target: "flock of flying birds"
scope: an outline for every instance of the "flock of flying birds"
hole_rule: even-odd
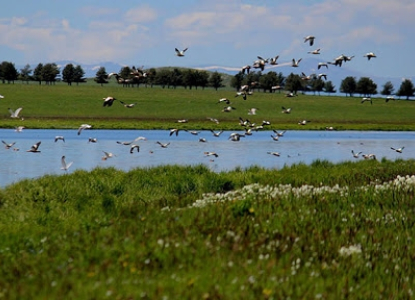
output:
[[[230,133],[228,140],[238,143],[241,139],[251,135],[256,131],[264,129],[271,124],[268,120],[264,120],[259,124],[254,123],[247,119],[239,117],[239,124],[243,129],[243,133],[235,132]],[[241,68],[242,73],[249,73],[251,68],[264,70],[267,64],[273,65],[277,65],[278,55],[272,58],[265,59],[257,55],[258,60],[254,61],[253,66],[247,65]],[[352,60],[355,56],[347,56],[342,54],[330,62],[320,62],[317,67],[319,69],[323,67],[328,68],[328,64],[339,66],[348,61]],[[140,136],[131,141],[117,141],[118,144],[129,146],[129,152],[132,154],[140,151],[139,141],[148,139]],[[103,107],[111,107],[115,101],[119,101],[120,104],[127,108],[133,108],[138,103],[126,103],[111,96],[103,97]],[[252,89],[252,85],[243,85],[235,95],[236,98],[240,96],[246,101],[248,96],[253,94]],[[220,98],[217,103],[227,104],[221,111],[228,114],[236,109],[228,98]],[[193,130],[174,128],[169,130],[169,136],[178,136],[180,131],[185,131],[196,136],[201,132]],[[351,150],[353,158],[376,159],[376,154],[365,154]],[[74,162],[66,162],[66,156],[61,156],[61,169],[67,172]],[[273,141],[278,141],[287,131],[282,131],[272,130],[273,134],[269,135]],[[317,74],[305,75],[303,72],[301,78],[304,80],[309,80],[316,77],[326,79],[327,75],[323,73],[316,75]],[[147,74],[141,69],[133,67],[131,74],[138,77],[146,77]],[[40,153],[40,149],[41,141],[38,141],[25,152]],[[21,107],[15,110],[8,108],[11,118],[20,118]],[[93,126],[89,124],[81,124],[76,132],[78,136],[85,130],[91,129]],[[8,143],[2,139],[6,149],[12,149],[19,152],[19,148],[13,147],[16,142]],[[102,160],[105,160],[117,156],[110,152],[103,151]],[[175,47],[175,52],[178,57],[184,57],[188,48],[181,50]],[[308,36],[304,38],[304,42],[314,46],[315,36]],[[204,156],[218,158],[219,154],[213,151],[205,151]],[[293,57],[291,66],[295,68],[299,66],[302,58],[295,60]],[[163,143],[157,140],[156,144],[163,148],[168,148],[171,142]],[[369,60],[377,57],[373,52],[369,52],[364,55]],[[219,137],[223,132],[223,130],[216,131],[210,130],[214,137]],[[256,115],[258,108],[250,108],[247,115]],[[292,110],[291,108],[282,107],[281,113],[290,114]],[[322,49],[318,48],[308,52],[309,54],[318,55]],[[308,120],[300,120],[297,125],[306,126],[310,121]],[[65,142],[64,136],[56,136],[54,139],[55,142],[61,141]],[[279,157],[281,153],[273,151],[268,151],[267,154]],[[402,153],[404,147],[396,148],[392,147],[390,148],[398,153]],[[120,80],[118,73],[109,73],[108,78],[115,76],[119,82]],[[220,125],[219,119],[208,117],[209,120]],[[21,132],[25,127],[23,126],[17,126],[14,131]],[[88,143],[96,143],[98,139],[89,137]],[[372,103],[371,98],[367,97],[362,99],[361,103],[368,101]],[[179,123],[188,123],[187,119],[176,120]],[[199,142],[207,142],[206,138],[199,138]],[[286,96],[291,97],[296,96],[291,93],[287,93]],[[332,127],[326,127],[326,130],[336,130]],[[5,98],[1,94],[0,98]]]

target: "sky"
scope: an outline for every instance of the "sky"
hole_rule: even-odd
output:
[[[126,0],[122,1],[106,0],[72,1],[50,0],[23,0],[19,1],[3,1],[0,13],[0,61],[9,61],[20,67],[29,64],[34,68],[38,63],[49,63],[61,61],[72,61],[81,65],[111,62],[129,66],[160,67],[165,66],[226,68],[238,71],[242,66],[252,64],[260,56],[266,58],[278,56],[278,64],[273,70],[278,72],[278,67],[289,64],[292,59],[317,57],[307,52],[320,48],[318,58],[322,61],[330,61],[342,54],[355,57],[346,65],[349,69],[366,74],[374,74],[389,77],[409,78],[415,75],[415,42],[413,30],[415,26],[415,1],[411,0],[260,0],[186,0],[174,1],[164,0],[140,1]],[[184,57],[176,57],[174,48],[188,48]],[[315,35],[314,46],[304,42],[304,36]],[[377,57],[369,61],[362,55],[373,51]]]

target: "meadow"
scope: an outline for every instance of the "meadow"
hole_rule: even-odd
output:
[[[299,164],[277,170],[269,170],[257,167],[216,173],[201,165],[193,167],[173,166],[137,169],[126,172],[110,168],[98,168],[89,172],[79,170],[60,176],[49,175],[33,180],[25,180],[0,189],[0,298],[7,299],[343,299],[410,299],[414,292],[414,218],[415,161],[380,159],[335,164],[318,160],[309,165]],[[2,127],[12,128],[18,124],[31,128],[76,128],[82,123],[91,123],[96,128],[161,129],[176,126],[199,129],[218,129],[218,125],[208,121],[205,117],[217,117],[225,129],[239,129],[238,116],[246,118],[248,109],[253,106],[259,108],[258,114],[251,117],[257,122],[267,119],[279,129],[322,129],[333,125],[336,129],[413,130],[411,101],[386,102],[375,98],[373,105],[360,103],[360,98],[351,98],[301,95],[288,99],[282,94],[255,93],[245,101],[234,97],[234,91],[134,88],[87,86],[1,85]],[[116,103],[111,107],[102,107],[102,98],[109,95],[138,105],[131,110]],[[222,97],[230,98],[237,110],[230,113],[221,113],[222,105],[215,103]],[[15,108],[21,105],[23,120],[11,120],[7,113],[7,106]],[[281,113],[281,106],[293,107],[293,113],[286,115]],[[300,128],[297,122],[304,118],[313,121],[308,125]],[[175,121],[189,118],[189,123],[180,124]]]

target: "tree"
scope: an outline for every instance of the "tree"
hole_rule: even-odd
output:
[[[5,81],[9,82],[7,83],[13,82],[18,79],[19,74],[13,63],[9,62],[3,61],[0,67],[1,71],[1,78],[4,84]]]
[[[32,69],[31,69],[29,64],[26,64],[24,68],[20,69],[19,79],[23,81],[22,82],[26,81],[27,85],[31,77]]]
[[[34,77],[33,75],[34,80],[39,82],[39,85],[41,85],[42,80],[43,82],[43,77],[42,73],[43,65],[42,63],[39,63],[36,67],[34,71]]]
[[[354,77],[349,76],[344,79],[343,79],[341,83],[340,92],[345,93],[346,95],[346,97],[348,93],[352,98],[353,95],[356,91],[357,85],[356,81]]]
[[[335,87],[332,83],[331,81],[327,81],[326,83],[325,81],[324,90],[327,93],[334,93],[336,92]]]
[[[231,81],[230,86],[236,89],[237,90],[239,90],[242,85],[243,80],[244,78],[244,74],[242,72],[238,72],[234,77],[232,77]]]
[[[357,92],[364,96],[368,96],[372,95],[377,94],[377,86],[370,78],[366,77],[361,77],[357,83],[356,88],[356,92]]]
[[[267,89],[271,94],[272,90],[272,87],[278,85],[278,80],[277,73],[273,71],[269,71],[269,72],[259,78],[259,82],[261,87],[264,91],[264,93]]]
[[[56,63],[48,63],[44,65],[41,72],[43,80],[45,81],[47,85],[50,84],[54,83],[57,79],[57,77],[60,73],[60,71]]]
[[[310,83],[311,90],[315,93],[317,91],[320,96],[320,92],[323,91],[324,85],[325,87],[325,82],[320,78],[313,78]]]
[[[171,72],[166,68],[162,68],[158,70],[155,80],[156,84],[161,85],[163,89],[170,84],[170,80]]]
[[[398,96],[405,96],[408,101],[409,99],[409,97],[413,97],[415,92],[415,89],[413,84],[411,80],[407,79],[405,79],[401,84],[401,85],[397,93]]]
[[[77,83],[78,86],[80,84],[78,83],[82,83],[86,82],[86,79],[84,78],[85,72],[80,65],[77,65],[74,70],[74,77],[73,81]]]
[[[196,74],[195,70],[191,69],[186,69],[183,73],[183,83],[185,88],[187,88],[188,85],[190,90],[194,85],[195,87],[197,82],[196,78]]]
[[[62,79],[65,83],[66,81],[68,85],[71,86],[71,85],[74,80],[75,69],[72,63],[66,65],[62,72]]]
[[[175,90],[177,86],[183,85],[183,77],[181,69],[175,68],[173,70],[169,72],[168,81],[168,85],[172,85]]]
[[[196,90],[198,86],[202,87],[203,90],[208,84],[209,82],[209,75],[207,71],[205,71],[195,70],[195,82]]]
[[[223,80],[221,75],[216,71],[212,73],[209,79],[209,85],[213,87],[217,92],[218,88],[223,87],[223,83],[222,85]]]
[[[102,84],[108,84],[107,78],[108,80],[108,75],[106,71],[105,67],[100,67],[96,73],[94,80],[94,81],[102,86],[104,85]]]
[[[383,88],[381,92],[381,94],[387,96],[392,95],[393,91],[394,91],[394,87],[392,83],[390,82],[392,81],[387,81],[383,86]]]
[[[285,84],[285,90],[289,91],[295,94],[297,94],[298,90],[304,89],[303,88],[303,81],[300,77],[299,75],[291,73],[286,79]]]

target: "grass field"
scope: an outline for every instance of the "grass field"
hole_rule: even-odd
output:
[[[235,129],[239,128],[239,117],[248,118],[257,124],[267,119],[276,129],[310,129],[321,130],[328,126],[332,126],[339,130],[415,130],[413,113],[414,101],[393,101],[386,103],[384,99],[373,99],[373,105],[367,102],[360,104],[361,97],[343,97],[303,95],[293,98],[287,98],[284,93],[268,93],[256,92],[245,101],[240,97],[235,97],[235,91],[228,89],[216,90],[210,89],[163,89],[159,87],[147,88],[143,86],[131,88],[114,85],[103,86],[90,84],[77,86],[68,86],[62,83],[50,86],[33,84],[27,85],[18,83],[0,85],[0,93],[6,97],[0,101],[1,121],[0,128],[11,128],[17,125],[23,125],[28,128],[76,128],[82,123],[89,123],[97,129],[161,129],[176,127],[191,129]],[[111,95],[127,103],[138,103],[133,109],[127,109],[116,101],[112,107],[102,107],[103,98]],[[8,112],[8,108],[24,107],[21,113],[24,120],[11,119]],[[217,101],[224,97],[230,99],[235,110],[229,113],[221,112],[225,105]],[[292,107],[292,114],[281,114],[281,106]],[[253,107],[258,108],[257,115],[248,116],[248,110]],[[304,119],[312,121],[306,126],[299,126],[297,122]],[[208,120],[208,116],[220,120],[220,126]],[[188,119],[189,123],[181,124],[175,123],[180,119]]]

